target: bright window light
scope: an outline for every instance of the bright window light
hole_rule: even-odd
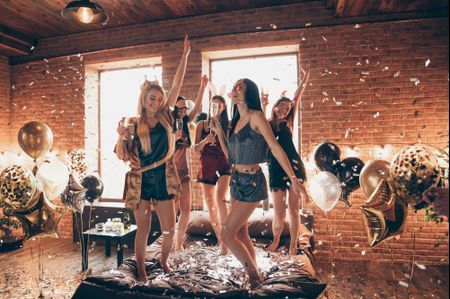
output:
[[[129,167],[117,158],[113,151],[115,145],[118,137],[116,130],[118,123],[122,117],[134,117],[137,113],[138,98],[140,93],[140,86],[146,77],[149,80],[156,80],[161,83],[162,81],[162,66],[152,66],[150,67],[144,67],[104,71],[100,72],[100,135],[99,146],[100,152],[99,171],[104,184],[103,198],[110,199],[121,199],[123,195],[125,173],[129,170]]]
[[[264,92],[269,94],[269,104],[267,108],[267,117],[269,117],[274,103],[280,98],[282,92],[286,90],[286,96],[292,99],[297,86],[298,71],[297,70],[297,54],[284,54],[282,55],[259,56],[253,57],[237,58],[211,61],[211,80],[219,91],[222,86],[225,86],[226,93],[225,95],[228,107],[230,107],[230,100],[226,97],[231,90],[235,82],[242,78],[246,78],[250,79],[256,83],[260,92],[264,89]]]

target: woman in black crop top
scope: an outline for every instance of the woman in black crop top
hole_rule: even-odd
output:
[[[298,195],[292,191],[289,185],[289,178],[271,152],[269,152],[269,183],[273,198],[274,212],[274,219],[272,224],[272,228],[274,237],[273,242],[268,246],[268,250],[274,252],[278,247],[286,215],[286,205],[287,191],[289,190],[288,204],[290,221],[289,226],[291,238],[289,252],[290,255],[296,255],[297,251],[298,237],[300,233],[300,227],[301,223],[299,214],[300,202]],[[306,173],[304,165],[294,145],[292,131],[293,133],[294,122],[299,106],[301,98],[304,92],[308,82],[310,74],[309,70],[305,72],[301,67],[303,73],[303,77],[294,95],[293,101],[285,97],[280,98],[275,104],[272,110],[270,122],[272,130],[282,148],[285,152],[288,158],[296,176],[303,184],[306,180]],[[268,102],[267,95],[262,95],[262,102],[267,105]]]
[[[287,157],[275,137],[268,122],[263,115],[258,88],[254,82],[248,79],[237,80],[231,93],[233,105],[233,114],[229,136],[230,145],[217,119],[212,119],[212,128],[217,134],[223,151],[233,166],[230,185],[232,206],[230,213],[225,222],[220,237],[227,247],[241,263],[249,277],[250,287],[255,288],[260,284],[261,280],[256,262],[256,254],[251,240],[248,233],[248,219],[261,200],[267,199],[267,185],[259,163],[264,162],[265,157],[257,154],[251,155],[252,151],[257,150],[257,146],[263,146],[258,150],[263,150],[268,145],[282,167],[292,180],[292,191],[296,192],[303,197],[307,196],[304,188],[297,179]],[[243,145],[247,146],[248,152],[241,157],[239,153],[246,153],[242,149]]]

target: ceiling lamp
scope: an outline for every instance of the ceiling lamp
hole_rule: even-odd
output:
[[[80,0],[78,1],[73,1],[68,4],[65,9],[61,10],[61,14],[65,19],[85,24],[90,24],[103,23],[107,21],[109,17],[108,16],[101,6],[88,0]]]

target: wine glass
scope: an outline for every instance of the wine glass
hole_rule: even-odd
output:
[[[212,103],[211,106],[211,115],[214,117],[216,117],[219,110],[219,104],[217,103]]]
[[[175,124],[177,132],[178,130],[182,130],[183,128],[183,119],[179,118],[177,118]],[[182,137],[179,139],[183,139]]]
[[[133,139],[134,137],[134,127],[132,123],[131,122],[131,118],[127,117],[122,117],[122,121],[123,125],[127,130],[127,132],[126,139],[130,138]]]

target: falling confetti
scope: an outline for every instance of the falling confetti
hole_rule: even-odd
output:
[[[425,63],[425,67],[428,67],[430,65],[431,61],[430,59],[427,59]]]
[[[402,287],[408,288],[409,286],[409,284],[405,282],[401,281],[399,281],[399,285],[404,286]]]
[[[400,71],[396,72],[393,76],[395,78],[396,78],[400,76]]]
[[[359,24],[357,24],[353,27],[356,29],[362,28],[361,27],[361,25]]]
[[[326,43],[327,41],[327,40],[323,35],[322,38]]]
[[[381,115],[379,114],[381,113],[378,112],[374,113],[373,117],[376,118],[377,118]]]
[[[274,30],[278,29],[277,28],[277,25],[275,24],[270,24],[270,27]]]
[[[304,25],[307,27],[308,27],[312,25],[312,24],[313,23],[309,22]]]

